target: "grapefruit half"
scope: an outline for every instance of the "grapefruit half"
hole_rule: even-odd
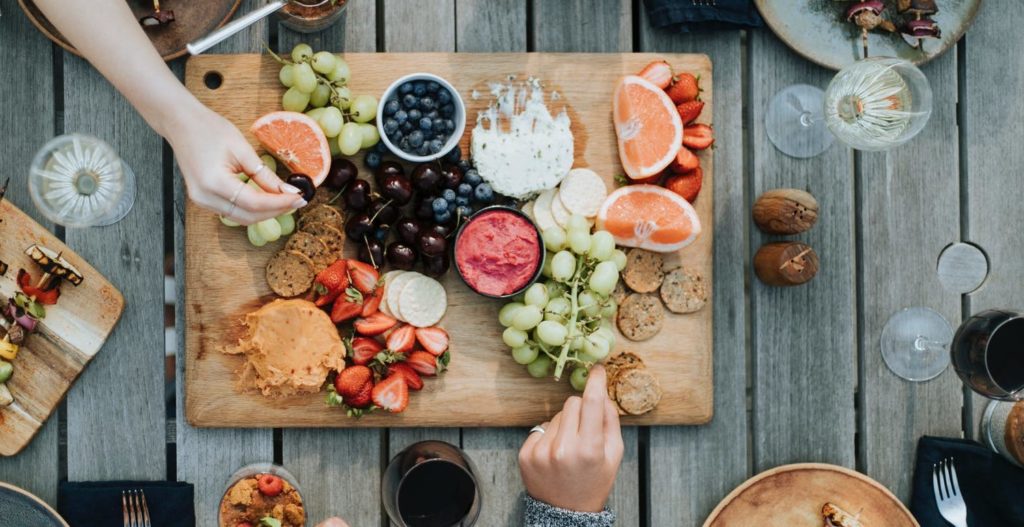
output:
[[[282,163],[293,173],[304,174],[311,178],[315,186],[319,186],[327,176],[331,163],[331,154],[327,139],[319,125],[314,119],[301,113],[284,111],[267,113],[253,123],[250,130],[263,147],[274,157]]]
[[[677,251],[691,244],[700,234],[701,226],[697,213],[693,206],[678,194],[657,185],[638,184],[619,188],[608,196],[598,213],[597,226],[612,234],[617,245],[640,248],[658,252],[670,252]]]
[[[681,147],[683,136],[683,124],[675,105],[666,93],[654,84],[639,76],[631,75],[620,78],[613,96],[613,120],[618,141],[619,157],[626,173],[633,181],[657,175],[672,163]]]

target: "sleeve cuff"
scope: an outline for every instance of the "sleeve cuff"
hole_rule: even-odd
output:
[[[608,509],[598,513],[590,513],[573,511],[556,507],[540,501],[536,500],[527,494],[524,494],[525,509],[524,514],[524,527],[612,527],[615,522],[615,515]]]

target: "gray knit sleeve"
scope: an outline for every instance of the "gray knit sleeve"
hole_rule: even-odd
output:
[[[612,527],[615,522],[615,515],[607,508],[599,513],[590,513],[578,512],[555,507],[543,502],[534,499],[528,495],[524,494],[525,509],[524,514],[524,527]]]

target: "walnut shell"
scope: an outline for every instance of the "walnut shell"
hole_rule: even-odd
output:
[[[818,204],[815,198],[808,192],[797,189],[783,189],[770,190],[762,194],[753,205],[753,219],[758,228],[769,234],[797,234],[809,230],[816,223],[818,215]]]

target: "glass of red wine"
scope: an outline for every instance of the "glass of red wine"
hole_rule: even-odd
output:
[[[1011,401],[1024,400],[1024,313],[1007,310],[987,310],[975,314],[961,325],[954,336],[951,348],[951,356],[954,367],[964,383],[977,393],[991,399]]]
[[[463,451],[451,444],[440,441],[422,441],[409,446],[391,460],[382,478],[382,498],[384,507],[391,521],[399,527],[468,527],[474,525],[479,515],[482,498],[475,476],[475,467]]]

